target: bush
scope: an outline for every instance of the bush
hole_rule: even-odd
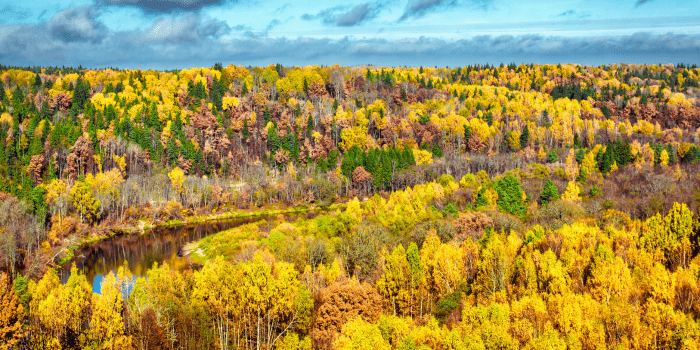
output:
[[[391,243],[392,238],[388,230],[383,226],[377,223],[369,221],[364,221],[353,228],[350,233],[345,234],[338,248],[339,252],[342,257],[348,271],[354,271],[352,274],[361,280],[365,280],[371,277],[377,268],[378,253],[383,245]]]
[[[478,240],[483,237],[483,230],[488,227],[493,227],[494,223],[491,217],[481,212],[469,212],[460,214],[458,218],[455,222],[455,227],[458,234],[462,239],[469,237],[473,239]]]
[[[542,226],[551,230],[557,229],[566,224],[572,224],[577,219],[581,217],[584,213],[583,209],[575,202],[563,200],[559,200],[548,203],[548,205],[543,207],[536,213],[534,218],[536,223],[540,224]]]
[[[507,235],[510,231],[521,232],[524,230],[524,226],[522,222],[518,217],[500,212],[494,211],[488,213],[491,218],[493,222],[493,227],[496,232],[505,232]]]
[[[163,221],[176,220],[180,220],[184,219],[183,212],[183,205],[176,201],[169,201],[166,206],[161,208],[158,213],[158,218]]]
[[[457,217],[458,211],[456,207],[451,203],[449,203],[445,208],[442,213],[444,217],[448,217],[449,216],[455,218],[453,217]]]
[[[455,182],[455,179],[451,175],[443,174],[436,180],[441,186],[446,187]]]
[[[413,230],[410,233],[411,240],[416,243],[418,247],[422,247],[423,243],[428,235],[430,230],[434,230],[443,243],[451,241],[454,237],[456,232],[456,229],[452,222],[445,220],[434,220],[430,221],[422,222],[415,226]]]

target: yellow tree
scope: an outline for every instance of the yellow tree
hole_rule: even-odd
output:
[[[646,220],[642,226],[642,236],[640,242],[643,247],[652,252],[658,249],[669,259],[674,253],[679,259],[678,263],[685,268],[689,264],[690,254],[683,247],[689,248],[693,244],[697,244],[697,242],[690,242],[694,228],[693,214],[684,203],[674,203],[668,214],[664,218],[659,213]]]
[[[94,192],[100,205],[101,212],[106,209],[109,210],[112,204],[115,203],[119,195],[119,187],[124,181],[121,172],[115,168],[107,172],[103,172],[97,173],[94,177],[92,174],[88,174],[85,181]]]
[[[660,165],[663,167],[668,167],[669,165],[669,160],[670,158],[668,153],[667,150],[663,149],[661,153],[659,158],[660,160]]]
[[[180,198],[184,192],[184,188],[185,176],[183,170],[176,166],[168,175],[169,179],[170,178],[173,190]]]
[[[565,191],[561,198],[564,200],[575,201],[581,201],[580,192],[580,190],[575,181],[569,181],[569,182]]]
[[[219,340],[219,347],[223,350],[228,349],[232,330],[240,329],[242,325],[234,320],[234,316],[240,316],[240,308],[236,307],[242,300],[235,287],[242,276],[237,275],[241,270],[234,270],[230,263],[227,262],[220,256],[214,260],[207,262],[203,268],[195,276],[195,282],[192,296],[196,303],[201,306],[209,315]],[[234,339],[238,344],[240,334],[235,334],[236,339]]]
[[[575,157],[574,149],[571,149],[568,154],[565,165],[565,171],[567,178],[567,180],[571,181],[575,179],[577,176],[579,172],[579,167]]]
[[[41,279],[35,284],[30,284],[30,290],[32,297],[29,306],[29,314],[33,317],[32,322],[35,332],[32,333],[32,343],[39,344],[45,348],[56,349],[60,348],[59,338],[62,336],[65,330],[66,321],[62,313],[56,313],[56,310],[63,310],[62,302],[63,288],[59,278],[53,270],[48,270]]]
[[[126,335],[124,321],[122,316],[124,305],[121,289],[114,274],[111,271],[104,279],[102,283],[100,295],[94,294],[94,301],[93,312],[90,324],[91,328],[90,333],[93,345],[101,349],[127,349],[131,347],[131,336]]]
[[[238,264],[236,268],[240,270],[237,291],[242,294],[241,301],[242,322],[244,326],[244,339],[252,346],[259,349],[263,347],[272,348],[290,330],[294,328],[305,329],[310,322],[313,305],[310,293],[300,286],[297,276],[292,264],[281,262],[277,262],[268,254],[257,252],[251,262]]]
[[[65,211],[67,206],[68,201],[68,197],[67,186],[65,182],[58,179],[54,179],[47,184],[41,184],[42,188],[46,191],[46,201],[51,205],[52,211],[52,215],[58,214],[60,223],[62,215],[65,215]]]
[[[503,235],[495,235],[491,236],[481,253],[482,258],[478,265],[477,286],[486,296],[490,296],[495,293],[507,289],[513,269],[513,264],[520,242],[514,232],[508,238]]]
[[[591,273],[591,294],[608,307],[613,299],[623,301],[627,300],[632,282],[631,274],[627,265],[620,257],[616,256],[608,246],[601,245],[596,253]]]
[[[407,310],[410,305],[411,289],[410,281],[411,277],[411,267],[407,259],[405,250],[402,245],[398,245],[390,254],[385,250],[382,252],[385,262],[382,267],[383,271],[382,277],[377,282],[376,287],[380,294],[385,297],[386,302],[391,308],[395,316],[398,312],[405,316]]]
[[[71,269],[71,274],[63,290],[62,301],[64,314],[59,316],[65,318],[65,326],[68,331],[62,342],[69,346],[84,347],[87,341],[86,326],[90,319],[90,311],[92,295],[91,287],[86,278],[74,265]]]
[[[92,222],[96,216],[101,203],[93,197],[89,183],[78,181],[71,189],[69,195],[69,199],[80,215],[81,220],[87,220],[88,222]]]
[[[339,337],[335,343],[335,348],[339,350],[359,350],[363,349],[384,350],[390,350],[391,347],[382,336],[382,333],[380,329],[377,325],[369,323],[358,317],[351,320],[343,326]]]
[[[431,262],[427,262],[428,266],[432,265],[432,277],[437,288],[438,298],[442,297],[457,290],[459,283],[464,280],[464,274],[465,270],[464,261],[461,248],[454,243],[449,243],[445,244],[441,244],[435,252],[434,258]]]

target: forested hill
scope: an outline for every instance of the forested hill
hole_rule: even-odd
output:
[[[369,344],[378,349],[649,348],[694,348],[698,338],[700,307],[698,205],[700,201],[700,70],[694,65],[480,65],[457,68],[321,67],[247,67],[217,64],[213,67],[164,72],[140,70],[0,67],[0,347],[10,343],[25,348],[152,348],[208,348],[357,349]],[[193,243],[191,259],[205,266],[196,272],[154,267],[135,285],[127,266],[105,278],[102,296],[91,296],[86,276],[75,270],[64,287],[52,268],[71,259],[76,248],[105,238],[116,231],[129,232],[155,225],[174,225],[246,213],[276,213],[289,208],[302,209],[339,205],[319,216],[288,223],[282,215],[222,232]]]

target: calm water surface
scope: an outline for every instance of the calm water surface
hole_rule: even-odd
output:
[[[147,271],[156,263],[160,265],[167,263],[171,268],[179,270],[198,268],[192,265],[187,258],[182,256],[182,248],[188,243],[199,240],[209,235],[242,225],[261,220],[271,221],[272,217],[260,217],[232,219],[202,224],[194,224],[173,228],[156,228],[141,234],[117,236],[76,250],[74,259],[63,266],[60,273],[62,284],[68,281],[72,264],[84,272],[95,293],[100,293],[102,279],[110,272],[114,272],[126,262],[135,278],[145,276]],[[310,212],[303,214],[291,214],[285,217],[289,220],[314,214]]]

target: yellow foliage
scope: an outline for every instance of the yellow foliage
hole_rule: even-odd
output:
[[[663,167],[668,167],[670,158],[668,153],[666,149],[663,149],[661,153],[659,158],[660,160],[660,165]]]
[[[13,119],[12,121],[12,117],[9,113],[5,112],[0,115],[0,125],[5,124],[12,125]]]
[[[560,197],[564,200],[576,201],[580,201],[581,200],[580,195],[580,190],[578,186],[575,181],[569,181],[566,189],[564,194]]]
[[[239,99],[235,97],[226,96],[222,98],[222,108],[225,110],[238,106],[240,103]]]
[[[183,171],[179,167],[175,167],[168,175],[169,179],[170,177],[172,187],[175,192],[180,195],[184,192],[184,188],[185,176]]]
[[[341,132],[341,140],[342,140],[339,144],[344,150],[348,150],[354,146],[358,146],[363,151],[366,149],[368,140],[367,129],[366,127],[356,126],[352,126],[354,127],[343,129]]]
[[[113,159],[118,166],[122,173],[125,173],[126,169],[126,164],[125,157],[121,156],[119,156],[115,154],[114,156],[113,154]]]
[[[417,149],[413,149],[413,154],[417,165],[428,164],[432,164],[433,162],[432,153],[426,150]]]

